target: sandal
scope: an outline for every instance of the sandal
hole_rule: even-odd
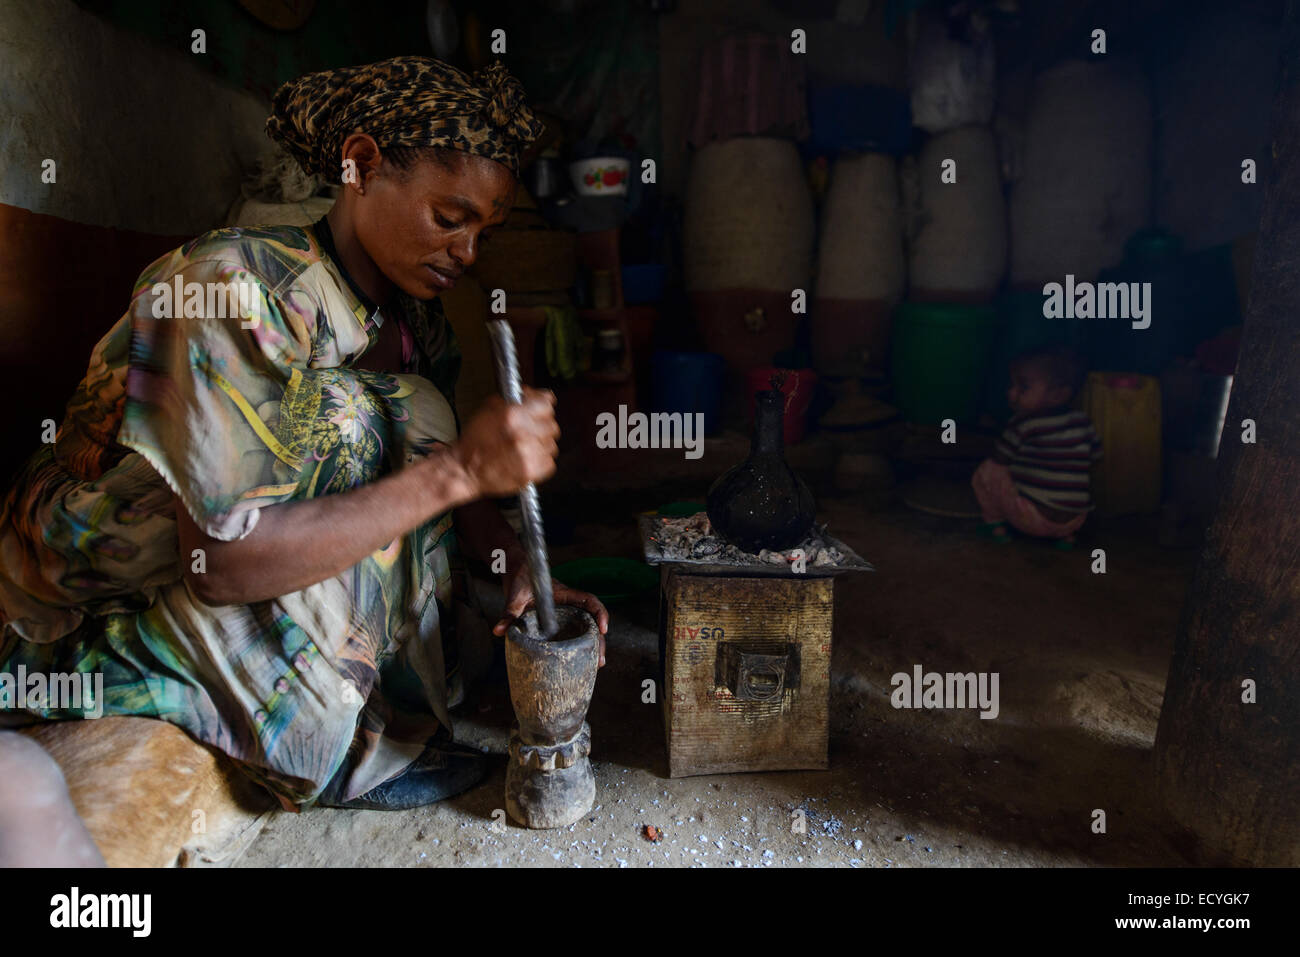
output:
[[[1007,544],[1011,542],[1011,537],[1005,522],[994,522],[992,523],[983,523],[978,526],[978,532],[981,536],[989,539],[996,544]]]

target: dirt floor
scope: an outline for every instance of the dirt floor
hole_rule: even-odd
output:
[[[1160,549],[1153,521],[1117,520],[1086,525],[1077,550],[1063,553],[1024,538],[1002,547],[977,538],[973,521],[928,516],[897,504],[866,511],[859,496],[835,496],[819,493],[819,520],[877,567],[874,573],[845,576],[837,581],[831,700],[830,770],[668,778],[660,708],[642,702],[642,680],[657,675],[657,596],[613,608],[614,622],[590,714],[598,791],[596,806],[579,824],[547,833],[494,825],[493,811],[503,806],[504,756],[487,782],[459,798],[410,812],[317,810],[274,816],[238,866],[294,865],[627,867],[1188,865],[1195,848],[1164,819],[1155,801],[1152,750],[1172,641],[1196,551]],[[635,513],[675,499],[702,496],[695,480],[645,489],[553,490],[547,502],[548,524],[565,543],[553,549],[555,562],[588,554],[639,556]],[[1000,715],[987,721],[976,712],[894,709],[890,676],[919,664],[928,672],[999,672]],[[465,707],[456,736],[503,755],[512,715],[501,670]],[[1091,550],[1106,549],[1107,573],[1093,574]],[[641,836],[646,823],[664,831],[660,844]],[[1096,809],[1105,811],[1106,833],[1093,832]]]

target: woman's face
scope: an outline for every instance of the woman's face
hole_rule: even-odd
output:
[[[475,263],[481,242],[509,215],[518,183],[506,167],[488,158],[459,152],[447,167],[433,158],[422,158],[409,169],[399,169],[391,161],[381,160],[376,171],[365,178],[364,193],[356,204],[355,231],[360,244],[381,272],[408,295],[428,300],[451,288],[464,270]]]

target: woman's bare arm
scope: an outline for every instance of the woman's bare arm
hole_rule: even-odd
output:
[[[225,542],[209,537],[196,526],[188,512],[177,501],[177,516],[181,554],[192,593],[209,605],[244,604],[289,594],[336,575],[430,518],[470,500],[475,492],[469,479],[455,462],[450,449],[441,449],[412,466],[349,492],[284,503],[262,509],[253,531],[239,541]],[[192,555],[195,548],[204,550],[204,572],[194,573]]]
[[[351,491],[264,507],[253,530],[242,539],[226,542],[207,536],[178,501],[176,506],[182,567],[191,590],[198,599],[209,605],[244,604],[286,595],[336,575],[433,517],[486,496],[511,494],[528,482],[540,482],[554,473],[558,431],[553,412],[554,394],[526,389],[523,405],[508,405],[498,398],[489,400],[467,426],[460,440],[397,472]],[[205,571],[194,572],[193,549],[203,549]]]

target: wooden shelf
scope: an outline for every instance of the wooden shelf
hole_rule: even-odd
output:
[[[583,373],[584,382],[594,385],[619,385],[632,381],[633,373],[631,364],[627,357],[627,353],[625,350],[623,368],[617,372],[601,372],[590,370]]]
[[[590,308],[578,309],[579,320],[588,320],[598,322],[621,322],[625,317],[625,309],[621,305],[602,309]]]
[[[620,371],[613,372],[585,371],[578,381],[582,384],[596,389],[609,388],[633,389],[635,384],[635,367],[633,362],[632,345],[625,304],[623,298],[619,252],[619,228],[592,233],[579,234],[577,252],[579,263],[587,269],[605,269],[612,273],[615,305],[604,308],[587,307],[576,310],[580,323],[606,327],[613,325],[619,328],[623,343],[623,357]],[[635,393],[630,391],[628,397],[629,404],[635,405]]]

